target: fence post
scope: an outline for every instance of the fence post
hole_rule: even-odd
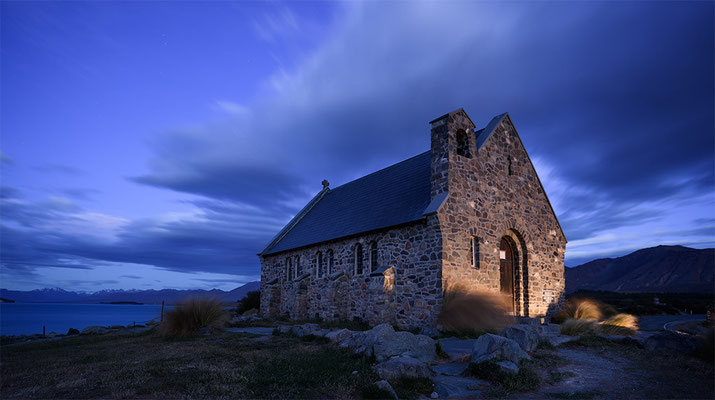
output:
[[[45,332],[46,332],[46,328],[44,324],[43,327],[43,337],[46,337]]]
[[[164,300],[162,300],[161,311],[161,315],[160,322],[163,322],[164,306]]]

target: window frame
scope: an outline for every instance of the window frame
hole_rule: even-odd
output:
[[[363,258],[363,247],[361,243],[357,243],[354,247],[354,274],[357,276],[363,275],[365,271],[364,267]]]
[[[378,245],[377,241],[373,241],[370,243],[370,247],[368,251],[369,259],[369,264],[370,272],[375,272],[379,267],[379,252]]]

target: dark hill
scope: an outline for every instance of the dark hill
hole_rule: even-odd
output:
[[[713,292],[715,283],[715,249],[695,249],[682,246],[659,246],[639,250],[625,256],[614,258],[599,259],[571,268],[566,268],[565,274],[567,294],[578,290],[593,290],[623,292]]]

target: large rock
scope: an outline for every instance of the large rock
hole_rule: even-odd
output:
[[[292,331],[296,336],[301,337],[309,335],[313,335],[321,330],[320,325],[312,323],[307,323],[309,324],[297,325],[293,326]]]
[[[76,335],[80,334],[80,331],[74,328],[69,328],[69,329],[66,334],[67,335]]]
[[[373,367],[374,371],[383,379],[395,379],[403,376],[417,378],[430,377],[430,371],[427,364],[411,357],[402,356],[398,356],[382,362]]]
[[[436,348],[434,340],[425,335],[415,335],[409,332],[394,332],[391,334],[385,334],[377,337],[373,345],[373,353],[378,361],[383,361],[393,356],[402,355],[412,357],[424,362],[429,363],[433,361],[436,357]]]
[[[478,363],[489,360],[506,360],[511,361],[517,365],[521,359],[530,359],[530,356],[523,351],[517,342],[502,336],[490,334],[484,334],[477,339],[472,350],[472,363]]]
[[[527,352],[534,351],[540,342],[539,327],[532,325],[523,325],[521,324],[508,327],[503,330],[500,335],[517,342],[522,349]]]
[[[649,350],[670,351],[682,353],[691,353],[696,349],[697,345],[696,340],[688,334],[682,334],[670,331],[664,331],[647,337],[643,342],[643,346]]]
[[[94,335],[105,334],[109,332],[109,329],[106,328],[101,326],[90,326],[83,329],[80,334],[83,335]]]
[[[277,329],[278,329],[279,333],[284,334],[290,333],[292,329],[292,326],[290,325],[279,325]]]
[[[502,372],[512,374],[517,374],[519,371],[519,367],[514,363],[510,361],[504,360],[497,362],[496,364]]]
[[[333,331],[328,333],[324,336],[333,342],[341,342],[349,338],[353,335],[353,332],[347,329],[342,329],[341,330]]]
[[[437,395],[432,398],[480,398],[482,390],[488,388],[489,384],[485,381],[469,377],[438,375],[432,379],[435,385],[434,390]]]

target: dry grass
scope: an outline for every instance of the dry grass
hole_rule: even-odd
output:
[[[447,284],[443,292],[443,306],[437,321],[442,331],[463,334],[490,332],[498,332],[505,327],[514,323],[513,317],[508,314],[509,305],[505,297],[495,293],[475,291],[464,285],[456,284]]]
[[[567,300],[565,307],[552,319],[556,323],[561,323],[569,319],[585,319],[600,320],[604,318],[608,318],[617,314],[617,310],[611,306],[593,299],[585,298],[575,298]]]
[[[163,323],[160,325],[161,333],[167,336],[176,336],[194,334],[199,332],[201,328],[208,327],[219,327],[223,325],[227,318],[227,314],[224,310],[221,302],[217,300],[208,298],[189,298],[178,304],[175,309],[166,312]]]
[[[560,333],[571,336],[598,335],[596,334],[634,336],[638,329],[638,320],[635,316],[628,314],[618,314],[601,322],[594,319],[568,319],[561,324]]]
[[[560,329],[560,333],[566,335],[573,336],[594,335],[600,333],[599,327],[600,326],[597,321],[590,319],[568,319],[561,324]]]
[[[203,336],[187,336],[167,338],[151,331],[138,335],[111,335],[69,338],[55,341],[17,345],[3,348],[0,369],[0,398],[41,399],[101,399],[124,398],[165,399],[227,399],[316,398],[327,399],[359,398],[362,388],[378,380],[367,358],[356,358],[342,349],[314,342],[305,342],[293,337],[272,337],[268,342],[258,341],[249,336],[226,332]],[[42,360],[42,368],[38,368],[37,360]]]
[[[602,334],[619,335],[625,335],[630,336],[635,335],[639,327],[638,318],[630,314],[620,313],[605,320],[600,323],[600,330]]]

